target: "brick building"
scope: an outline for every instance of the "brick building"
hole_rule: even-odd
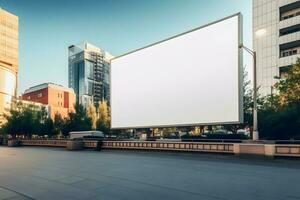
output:
[[[23,100],[40,103],[48,106],[49,117],[50,116],[53,120],[55,115],[55,114],[59,113],[63,118],[68,116],[68,113],[74,110],[74,106],[76,101],[75,93],[74,93],[73,89],[68,88],[63,86],[51,83],[43,83],[45,84],[38,85],[30,88],[26,90],[22,96],[22,100]]]

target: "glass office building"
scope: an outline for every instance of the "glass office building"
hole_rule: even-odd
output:
[[[18,17],[0,8],[0,127],[4,120],[3,115],[11,106],[15,99],[16,93],[17,80],[18,68]]]
[[[68,60],[69,64],[69,87],[74,89],[76,96],[76,101],[85,106],[91,103],[97,104],[102,99],[109,101],[110,97],[109,78],[109,70],[110,64],[109,60],[113,57],[110,54],[91,44],[84,42],[83,44],[75,45],[71,45],[69,48],[69,56]]]

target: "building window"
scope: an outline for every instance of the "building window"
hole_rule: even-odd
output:
[[[286,78],[288,72],[291,66],[291,65],[287,66],[281,67],[279,69],[279,75],[281,79]]]
[[[285,50],[281,51],[281,53],[280,57],[285,57],[294,55],[298,54],[298,50],[296,49],[287,49],[289,50]]]
[[[295,17],[300,15],[300,1],[296,1],[296,2],[280,7],[280,19],[281,21],[284,20]]]
[[[300,31],[300,24],[299,24],[285,28],[279,30],[279,35],[282,36],[298,32]]]
[[[29,96],[26,98],[29,100],[32,98]]]
[[[286,15],[281,17],[281,20],[285,20],[290,18],[295,17],[299,15],[300,15],[300,12],[297,12],[292,14]]]
[[[42,93],[39,93],[38,96],[38,98],[41,98],[42,97]]]
[[[300,53],[300,40],[295,40],[297,41],[293,41],[288,43],[280,44],[279,47],[280,52],[279,52],[280,57],[285,57],[295,55]]]

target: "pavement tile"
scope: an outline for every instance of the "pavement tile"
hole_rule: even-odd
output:
[[[69,152],[64,149],[27,147],[13,149],[0,146],[0,186],[13,190],[37,200],[86,199],[114,200],[119,199],[141,200],[156,199],[170,199],[175,200],[179,199],[230,200],[250,200],[254,199],[261,200],[271,200],[300,199],[300,192],[299,188],[300,180],[300,162],[296,160],[259,160],[242,160],[232,156],[211,156],[200,154],[152,152],[118,151],[110,151],[106,150],[101,152],[87,151]],[[25,197],[0,188],[0,200],[7,199],[21,199]]]
[[[17,194],[11,191],[4,189],[0,187],[0,200],[1,200],[13,197],[18,196]]]

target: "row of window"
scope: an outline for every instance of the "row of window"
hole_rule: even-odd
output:
[[[299,15],[300,15],[300,11],[298,11],[298,12],[287,15],[283,16],[281,16],[281,20],[285,20],[290,18],[295,17]]]
[[[280,57],[285,57],[294,55],[298,54],[298,50],[296,49],[287,49],[289,50],[284,50],[280,52]]]
[[[14,30],[18,30],[18,26],[17,22],[12,23],[4,20],[2,20],[0,21],[1,25],[2,25],[6,27]]]
[[[37,97],[39,98],[43,97],[43,93],[38,93]],[[62,102],[58,101],[57,105],[59,106],[63,106],[63,103]],[[31,96],[29,96],[28,95],[27,100],[30,100],[31,98]],[[62,97],[62,94],[58,94],[58,97]]]
[[[295,17],[299,15],[300,15],[300,1],[296,1],[296,2],[288,4],[279,8],[280,14],[280,20],[284,20]]]
[[[44,95],[42,93],[38,93],[37,98],[40,98]],[[31,96],[28,96],[27,99],[30,100],[31,98]]]
[[[300,31],[300,24],[295,25],[290,27],[284,28],[279,30],[279,36],[282,36],[298,32]]]

